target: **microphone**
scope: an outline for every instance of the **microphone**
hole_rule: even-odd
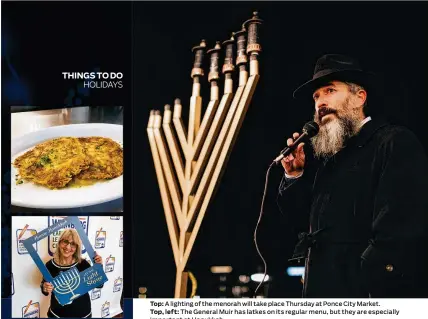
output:
[[[319,126],[316,122],[310,121],[304,125],[302,134],[289,146],[285,148],[281,151],[279,156],[274,159],[273,164],[279,164],[282,159],[290,154],[302,141],[312,137],[318,134],[319,130]]]

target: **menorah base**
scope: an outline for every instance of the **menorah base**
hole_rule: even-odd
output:
[[[186,298],[187,293],[188,273],[189,272],[182,272],[178,270],[176,276],[176,282],[174,298]]]
[[[71,296],[70,299],[71,300],[73,300],[79,297],[81,295],[79,294],[73,294],[72,298]]]

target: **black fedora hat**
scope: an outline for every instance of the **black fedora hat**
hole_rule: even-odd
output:
[[[316,63],[312,79],[299,86],[293,93],[293,98],[299,98],[304,96],[311,97],[314,91],[323,85],[331,81],[342,81],[351,82],[362,86],[366,89],[372,88],[375,84],[374,73],[363,71],[358,61],[348,56],[337,54],[326,54],[319,58]]]

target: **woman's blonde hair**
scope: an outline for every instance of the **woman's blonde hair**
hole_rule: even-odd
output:
[[[72,256],[74,260],[73,262],[77,262],[80,263],[82,259],[81,254],[82,247],[82,243],[80,237],[75,229],[66,229],[64,230],[63,230],[61,235],[58,241],[58,245],[53,257],[55,262],[61,265],[63,265],[63,259],[59,245],[63,239],[67,239],[71,236],[73,240],[73,242],[77,244],[76,248]]]

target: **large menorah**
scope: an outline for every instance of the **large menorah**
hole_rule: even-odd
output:
[[[175,99],[173,112],[169,105],[165,105],[163,120],[160,110],[151,110],[147,130],[163,206],[177,271],[175,289],[175,298],[186,298],[188,273],[184,270],[206,211],[224,170],[255,90],[259,77],[258,55],[261,51],[258,35],[258,29],[262,22],[255,11],[252,18],[243,23],[242,30],[233,34],[231,39],[223,42],[225,49],[225,56],[222,72],[224,76],[224,94],[219,101],[219,55],[221,47],[218,41],[213,49],[206,51],[210,56],[210,71],[208,77],[211,86],[210,99],[201,122],[201,113],[202,103],[200,78],[204,76],[203,66],[206,44],[204,40],[191,50],[196,54],[191,76],[193,80],[192,93],[190,100],[189,123],[186,131],[181,115],[182,111],[181,100]],[[235,93],[233,79],[235,38],[237,50],[236,64],[239,68],[239,81]]]
[[[54,289],[55,293],[60,294],[73,294],[70,298],[71,301],[80,296],[80,294],[74,294],[74,290],[78,288],[80,284],[80,274],[78,270],[74,267],[69,270],[65,272],[61,272],[58,276],[53,279]]]

